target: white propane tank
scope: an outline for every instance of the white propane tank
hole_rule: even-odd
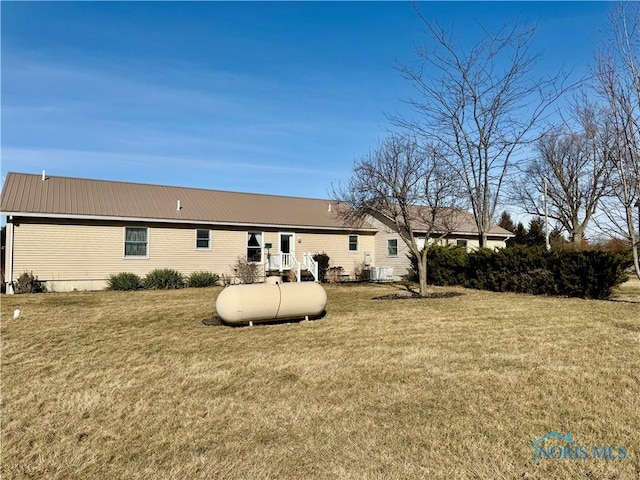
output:
[[[229,324],[246,324],[250,322],[266,322],[278,320],[304,318],[308,316],[318,316],[324,312],[327,302],[327,295],[323,287],[313,282],[292,282],[290,283],[267,283],[229,286],[220,293],[216,301],[216,307],[217,315],[225,322]]]

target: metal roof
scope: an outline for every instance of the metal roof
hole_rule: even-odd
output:
[[[470,212],[460,209],[444,207],[438,207],[435,216],[433,208],[422,206],[415,206],[410,208],[408,214],[415,233],[422,234],[431,232],[432,234],[463,235],[478,234],[478,229],[474,217]],[[513,233],[497,225],[493,224],[487,233],[489,236],[506,237],[514,237]],[[393,223],[392,217],[387,217],[388,222]]]
[[[0,197],[0,209],[4,215],[62,218],[179,223],[243,226],[282,227],[355,231],[377,231],[375,227],[365,222],[347,226],[336,213],[341,206],[334,200],[317,199],[168,186],[65,177],[39,175],[9,172]],[[477,234],[477,229],[471,213],[457,210],[458,223],[453,233]],[[488,233],[499,236],[512,236],[511,232],[494,225]]]
[[[5,215],[69,218],[82,218],[160,221],[175,223],[203,223],[229,225],[278,226],[347,230],[376,230],[370,225],[366,224],[353,228],[346,226],[336,214],[335,203],[327,200],[190,188],[52,176],[44,178],[40,175],[9,172],[0,199],[0,208]]]

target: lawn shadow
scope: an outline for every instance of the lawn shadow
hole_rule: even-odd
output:
[[[319,315],[296,318],[261,320],[250,324],[249,322],[238,324],[232,324],[226,322],[216,315],[203,319],[202,322],[205,326],[221,326],[233,328],[244,328],[252,326],[271,326],[289,324],[296,324],[307,321],[314,321],[322,319],[326,316],[326,311],[324,311]]]
[[[610,297],[606,300],[613,302],[624,303],[636,304],[640,304],[640,297],[635,296],[623,295],[615,295]]]
[[[430,299],[451,298],[466,295],[461,292],[448,291],[442,292],[430,292],[425,296],[420,296],[420,294],[411,290],[407,290],[399,292],[380,296],[373,297],[372,300],[402,300],[425,299]]]

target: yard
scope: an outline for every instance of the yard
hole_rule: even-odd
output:
[[[2,448],[1,479],[308,479],[640,479],[640,283],[631,281],[617,292],[618,301],[594,301],[494,293],[451,288],[434,290],[458,294],[444,298],[396,300],[373,300],[403,287],[388,285],[328,285],[329,304],[326,317],[317,321],[245,328],[206,326],[201,321],[212,315],[219,288],[200,290],[79,293],[2,296]],[[576,445],[588,447],[589,458],[534,459],[533,440],[549,432],[570,433]],[[591,447],[624,447],[625,458],[593,458]],[[19,319],[13,320],[14,309],[22,310]]]

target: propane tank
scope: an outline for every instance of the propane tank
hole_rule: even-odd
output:
[[[266,322],[285,319],[294,319],[320,315],[325,309],[327,302],[326,292],[322,286],[313,282],[302,282],[280,283],[273,280],[266,283],[229,286],[220,293],[216,301],[216,307],[217,315],[225,322],[231,324],[243,324],[256,322]]]

